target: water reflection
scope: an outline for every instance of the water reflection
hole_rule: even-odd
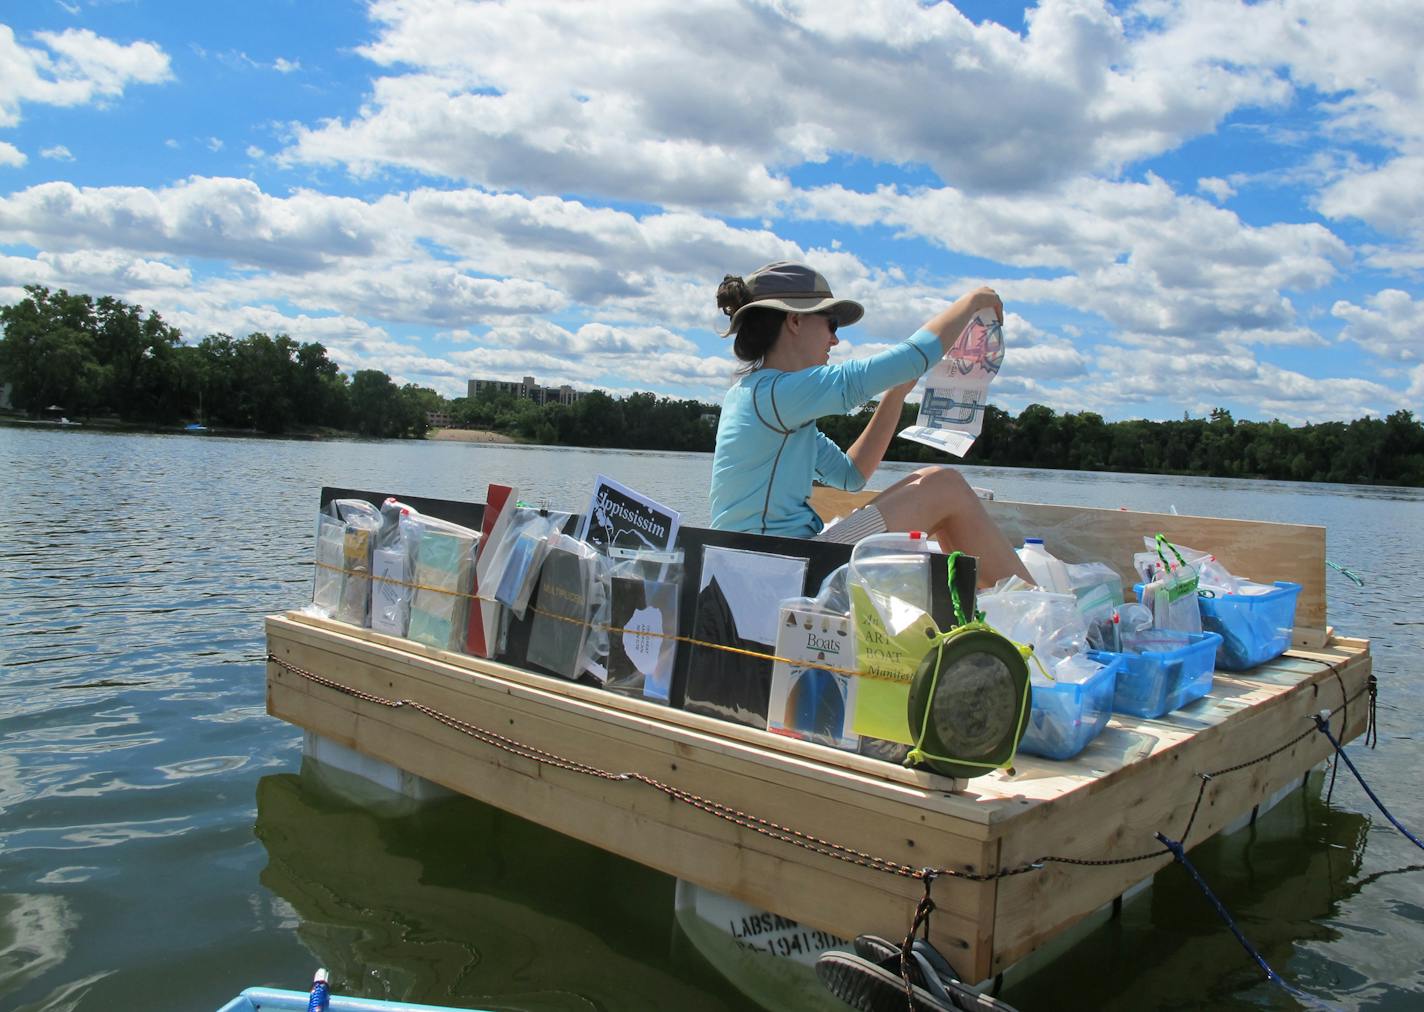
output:
[[[79,919],[62,897],[49,894],[17,894],[0,894],[0,995],[18,992],[30,981],[62,963],[69,953],[73,933]]]
[[[300,774],[267,775],[258,782],[256,834],[269,858],[259,878],[301,918],[297,934],[319,962],[331,968],[337,991],[441,1004],[555,1012],[592,1009],[670,1008],[708,1010],[744,1007],[740,999],[706,969],[693,964],[669,965],[674,883],[666,877],[463,797],[430,802],[405,815],[383,816],[346,802],[322,786],[308,761]]]
[[[1206,841],[1189,854],[1204,878],[1269,964],[1294,986],[1325,999],[1358,1003],[1369,983],[1341,957],[1349,949],[1335,920],[1344,902],[1358,893],[1369,820],[1361,814],[1330,809],[1321,798],[1321,776],[1314,773],[1306,789],[1293,793],[1250,827]],[[1296,1002],[1265,979],[1183,868],[1173,864],[1158,874],[1149,890],[1126,901],[1120,915],[1092,932],[1063,958],[1006,991],[1005,999],[1025,1009],[1065,1007],[1062,996],[1073,994],[1072,1007],[1127,1011],[1142,1009],[1142,994],[1160,995],[1156,1008],[1295,1009]]]

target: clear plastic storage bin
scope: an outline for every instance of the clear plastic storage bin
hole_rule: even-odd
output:
[[[1124,656],[1116,654],[1104,654],[1093,658],[1105,666],[1082,682],[1056,682],[1049,685],[1033,684],[1031,711],[1018,751],[1055,760],[1069,759],[1081,752],[1105,727],[1113,707],[1116,681]]]
[[[1119,655],[1123,662],[1117,674],[1112,710],[1149,718],[1159,717],[1206,695],[1211,689],[1216,653],[1222,642],[1222,637],[1214,632],[1192,633],[1169,630],[1150,629],[1133,634],[1129,649],[1120,655],[1109,652],[1090,651],[1089,656],[1103,663]]]
[[[1297,601],[1302,585],[1277,580],[1273,589],[1260,594],[1237,594],[1200,598],[1201,619],[1205,630],[1219,634],[1223,639],[1216,658],[1216,667],[1227,670],[1244,670],[1274,659],[1291,645]]]

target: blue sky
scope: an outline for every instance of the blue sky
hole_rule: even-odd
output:
[[[513,5],[428,0],[224,5],[113,0],[37,0],[0,15],[0,301],[14,302],[28,283],[117,296],[157,310],[194,342],[211,333],[283,332],[325,344],[344,369],[375,368],[455,396],[476,376],[720,400],[735,364],[714,331],[716,282],[782,256],[809,261],[868,311],[836,353],[863,356],[900,339],[964,289],[989,282],[1006,298],[1008,354],[993,399],[1012,413],[1033,402],[1121,417],[1178,417],[1224,405],[1240,417],[1306,422],[1415,409],[1424,403],[1424,69],[1424,23],[1411,0],[1105,3],[1047,0],[1038,4],[709,0],[582,5],[531,0]]]

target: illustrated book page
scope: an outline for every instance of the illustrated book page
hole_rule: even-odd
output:
[[[982,430],[989,386],[1001,368],[1004,347],[1002,323],[989,315],[981,312],[972,319],[949,352],[928,371],[916,424],[901,431],[898,435],[960,457],[968,451]]]

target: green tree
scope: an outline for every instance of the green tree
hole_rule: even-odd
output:
[[[1044,405],[1035,403],[1029,405],[1020,413],[1010,431],[1007,447],[1012,463],[1024,466],[1037,465],[1041,459],[1048,464],[1053,458],[1053,450],[1050,436],[1056,412]]]
[[[155,311],[144,317],[142,308],[105,295],[95,305],[95,340],[96,356],[104,368],[105,387],[100,396],[104,406],[124,419],[168,423],[178,420],[185,406],[181,401],[176,351],[181,345],[181,332],[165,323]]]
[[[297,403],[299,392],[294,354],[298,345],[286,334],[274,337],[256,331],[235,343],[234,367],[239,403],[238,414],[247,426],[272,434],[281,434],[297,421]]]
[[[331,361],[324,346],[316,341],[300,344],[295,351],[295,366],[294,387],[297,423],[309,426],[345,427],[348,407],[346,379],[335,362]]]
[[[1078,416],[1078,423],[1076,435],[1076,466],[1082,469],[1093,470],[1102,470],[1106,468],[1112,452],[1113,444],[1111,432],[1101,415],[1091,412],[1084,412]]]
[[[622,446],[624,422],[621,402],[600,391],[592,391],[574,403],[573,408],[578,436],[577,446]]]
[[[409,436],[423,439],[429,429],[428,412],[445,410],[446,402],[435,390],[411,384],[407,384],[400,389],[400,400],[401,410],[399,430],[389,435]]]
[[[240,416],[241,406],[238,398],[237,353],[235,340],[224,332],[205,337],[198,346],[200,394],[200,420],[208,424],[223,426],[245,426],[249,422]]]
[[[1384,421],[1372,418],[1361,418],[1350,422],[1344,433],[1342,451],[1347,462],[1348,480],[1357,481],[1375,481],[1380,475],[1380,469],[1388,433]]]
[[[1401,409],[1389,414],[1384,422],[1384,438],[1381,450],[1381,469],[1392,481],[1415,485],[1424,484],[1424,426],[1409,410]]]
[[[106,377],[95,347],[95,319],[93,301],[86,295],[72,295],[62,289],[54,293],[44,286],[26,286],[27,298],[0,310],[0,322],[4,327],[4,338],[0,342],[0,378],[12,385],[12,401],[19,409],[38,414],[52,405],[84,417],[101,407]]]
[[[386,373],[378,370],[360,370],[354,374],[351,380],[349,397],[351,421],[357,432],[368,436],[383,437],[400,430],[403,414],[399,391]]]

